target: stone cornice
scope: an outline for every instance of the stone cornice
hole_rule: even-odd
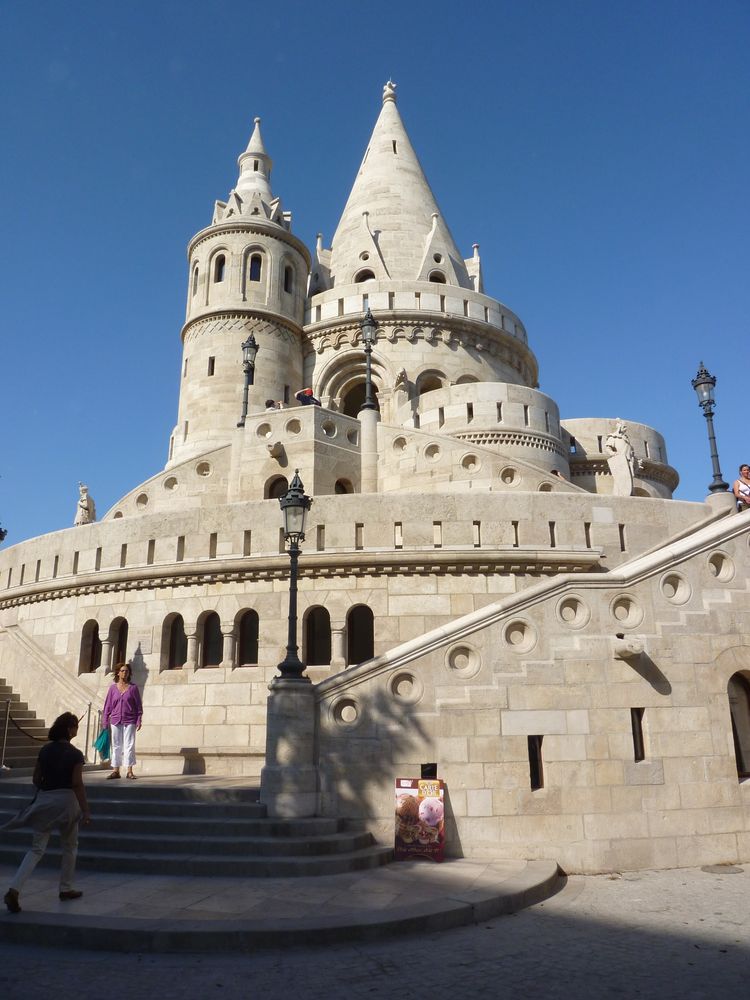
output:
[[[270,310],[264,310],[256,306],[240,310],[236,307],[229,309],[219,309],[200,314],[187,321],[181,329],[181,342],[185,342],[189,331],[201,324],[222,321],[236,321],[245,322],[253,320],[267,322],[274,327],[281,327],[294,336],[301,336],[302,328],[283,315]]]
[[[414,341],[419,338],[433,341],[442,340],[447,344],[457,341],[466,349],[484,351],[500,359],[521,373],[527,385],[535,388],[538,383],[538,365],[534,354],[524,342],[507,331],[479,320],[424,310],[374,310],[373,314],[379,324],[379,338],[394,343],[399,339]],[[316,342],[328,338],[333,339],[338,334],[345,334],[352,347],[358,342],[361,318],[353,314],[330,318],[306,325],[303,332],[312,350],[319,352],[325,348],[316,346]]]
[[[269,236],[287,244],[299,252],[304,258],[309,269],[311,258],[307,246],[297,237],[287,230],[269,221],[265,222],[258,217],[252,217],[252,221],[241,221],[234,215],[229,222],[215,224],[204,229],[195,234],[188,243],[187,252],[188,261],[190,262],[196,249],[205,242],[219,236],[248,233]]]
[[[674,467],[644,459],[639,459],[639,468],[634,477],[661,483],[665,485],[672,491],[679,485],[679,476]],[[571,454],[569,462],[571,477],[588,475],[601,476],[612,476],[606,458],[589,459],[585,458],[576,458]]]
[[[467,575],[497,573],[518,575],[529,574],[542,576],[597,570],[602,554],[601,548],[546,549],[531,547],[480,549],[383,550],[303,554],[299,564],[300,579],[363,577],[377,575]],[[167,588],[288,579],[289,556],[285,553],[277,556],[237,558],[106,570],[12,588],[0,601],[0,611],[21,605],[94,594],[119,593]]]

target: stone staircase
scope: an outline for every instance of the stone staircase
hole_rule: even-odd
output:
[[[339,874],[377,867],[391,861],[392,849],[378,846],[361,824],[332,818],[273,819],[266,816],[266,807],[258,801],[258,790],[215,781],[209,778],[169,782],[159,779],[140,778],[137,782],[106,782],[102,773],[85,777],[92,818],[91,826],[80,828],[78,869],[126,874],[259,877],[279,877]],[[30,782],[7,779],[0,783],[0,827],[34,795]],[[31,840],[28,829],[0,832],[0,864],[17,865]],[[54,835],[42,864],[59,867],[60,854]]]
[[[44,720],[38,718],[4,680],[0,677],[0,753],[2,749],[6,723],[6,713],[9,702],[10,718],[8,724],[4,758],[0,763],[13,770],[33,768],[40,748],[46,740],[47,729]]]

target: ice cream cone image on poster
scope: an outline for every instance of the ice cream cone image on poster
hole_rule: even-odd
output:
[[[441,862],[444,857],[444,784],[438,779],[397,778],[395,785],[395,860],[422,858]]]

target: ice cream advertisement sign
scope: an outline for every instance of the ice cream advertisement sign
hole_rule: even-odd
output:
[[[395,784],[395,860],[423,858],[439,862],[444,860],[444,786],[442,781],[437,779],[397,778]]]

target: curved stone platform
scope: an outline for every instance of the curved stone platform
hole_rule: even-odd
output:
[[[56,873],[38,869],[21,894],[22,913],[15,915],[0,911],[0,941],[29,944],[131,952],[251,951],[263,947],[335,943],[344,940],[365,940],[406,933],[447,929],[514,912],[555,894],[566,881],[554,861],[457,860],[436,864],[403,861],[370,871],[326,876],[271,879],[127,875],[81,872],[76,883],[85,893],[79,901],[59,903]],[[14,870],[6,865],[0,867],[0,886],[7,886]]]

